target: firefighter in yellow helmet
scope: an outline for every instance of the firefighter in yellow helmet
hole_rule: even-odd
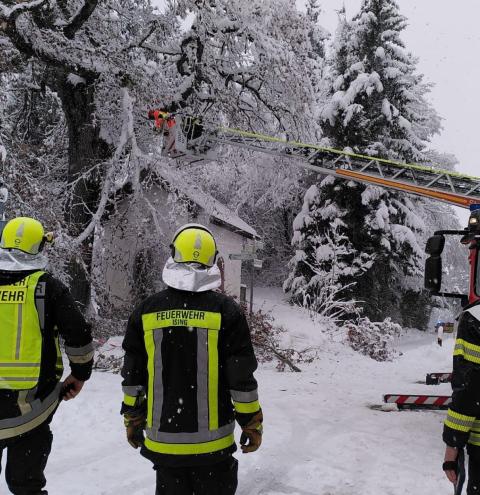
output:
[[[168,289],[148,297],[136,308],[129,319],[123,345],[126,354],[122,371],[124,399],[122,409],[127,429],[127,439],[134,448],[141,447],[141,454],[152,461],[157,474],[157,495],[234,495],[237,485],[237,461],[232,455],[236,448],[234,437],[234,419],[242,428],[242,452],[247,453],[257,450],[261,443],[263,416],[258,400],[257,383],[253,374],[257,366],[247,322],[241,309],[232,298],[215,291],[221,284],[220,271],[216,265],[217,247],[212,233],[203,225],[187,224],[175,233],[171,246],[171,256],[166,263],[162,277]]]
[[[90,329],[66,288],[46,271],[47,259],[44,253],[44,245],[53,240],[52,234],[45,233],[41,223],[29,217],[18,217],[8,222],[3,229],[0,241],[0,382],[0,463],[3,452],[6,451],[6,466],[5,477],[8,488],[14,494],[46,494],[44,472],[51,448],[52,436],[49,424],[61,400],[70,400],[78,394],[91,374],[93,351]],[[59,347],[59,335],[64,339],[66,353],[69,359],[71,373],[62,384],[60,380],[63,372],[62,358]]]

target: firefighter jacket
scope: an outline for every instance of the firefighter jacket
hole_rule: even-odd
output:
[[[90,329],[68,291],[61,283],[44,271],[30,271],[12,272],[0,271],[0,321],[1,325],[0,348],[0,440],[10,438],[27,432],[49,420],[58,406],[61,386],[59,382],[63,372],[62,358],[59,345],[59,335],[65,340],[65,350],[69,360],[72,375],[79,380],[85,381],[90,377],[93,360],[93,349]]]
[[[452,390],[453,388],[452,400],[444,426],[443,438],[445,443],[452,447],[463,448],[467,443],[480,447],[480,302],[466,307],[460,316],[454,352],[453,361]]]
[[[134,414],[146,406],[146,438],[141,453],[158,465],[173,466],[191,466],[218,462],[236,450],[233,433],[235,416],[241,426],[247,424],[260,409],[256,381],[253,374],[257,366],[246,319],[241,309],[232,298],[213,291],[191,292],[169,288],[148,298],[135,309],[129,320],[123,344],[126,353],[122,372],[124,399],[121,413]]]

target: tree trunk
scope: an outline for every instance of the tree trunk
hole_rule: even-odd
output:
[[[65,218],[71,236],[78,236],[89,223],[98,203],[104,169],[102,163],[111,156],[111,151],[106,142],[100,138],[100,126],[95,117],[95,81],[87,79],[72,85],[66,73],[58,73],[56,91],[61,100],[68,128],[69,144],[68,154],[69,158],[68,177],[68,184],[72,186],[65,207]],[[92,260],[93,234],[82,245],[76,257],[70,261],[70,274],[72,278],[71,291],[76,301],[85,309],[90,301],[90,276]]]

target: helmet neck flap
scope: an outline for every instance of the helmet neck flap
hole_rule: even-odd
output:
[[[202,292],[215,289],[221,287],[221,274],[219,268],[215,265],[209,268],[200,265],[195,263],[176,263],[171,256],[167,261],[164,268],[162,276],[164,283],[170,287],[185,291],[198,292]]]

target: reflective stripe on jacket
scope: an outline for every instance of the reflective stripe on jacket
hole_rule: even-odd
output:
[[[218,338],[221,327],[221,314],[209,311],[172,309],[174,310],[156,312],[142,315],[145,344],[148,360],[149,381],[148,385],[146,447],[155,452],[175,455],[202,454],[224,449],[234,444],[234,425],[233,421],[220,427],[218,412],[218,389],[219,371]],[[196,380],[197,432],[165,432],[161,430],[161,425],[164,397],[162,343],[165,332],[188,332],[196,334]],[[183,402],[179,397],[179,411]]]

